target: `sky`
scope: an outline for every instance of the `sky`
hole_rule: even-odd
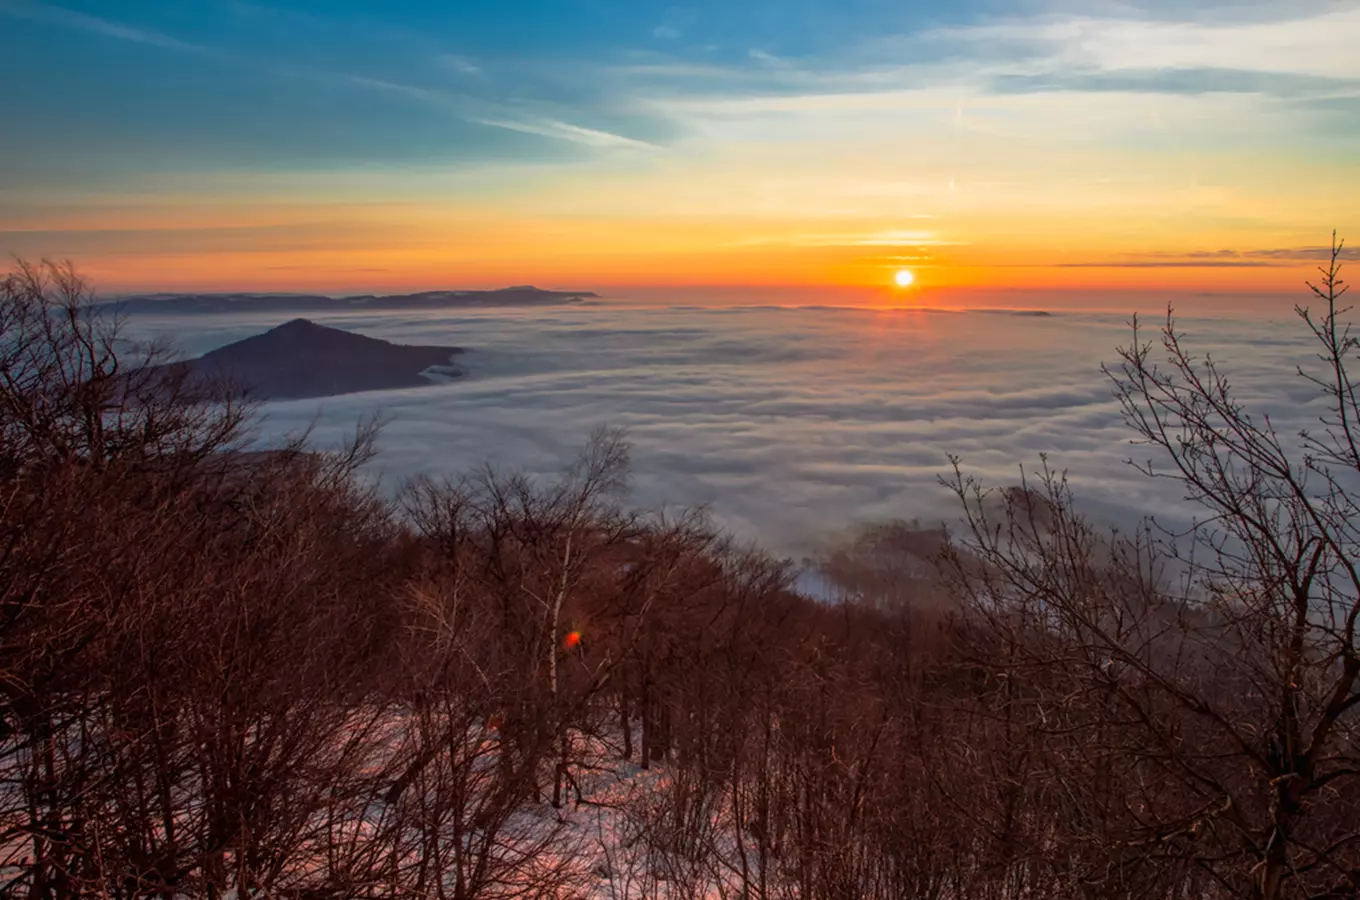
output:
[[[1172,290],[1258,294],[1297,291],[1336,229],[1360,243],[1360,0],[1066,2],[1062,0],[698,0],[538,0],[494,3],[463,0],[198,0],[194,2],[0,1],[0,253],[72,259],[102,290],[393,290],[530,284],[607,290],[638,286],[886,286],[900,267],[917,274],[917,295],[971,289]]]

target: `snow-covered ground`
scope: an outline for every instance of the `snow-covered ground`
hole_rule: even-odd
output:
[[[722,803],[702,820],[701,828],[687,829],[683,840],[694,849],[704,849],[702,856],[687,854],[668,839],[673,835],[661,804],[673,786],[670,769],[663,763],[643,769],[637,762],[620,760],[612,740],[589,740],[577,746],[582,763],[572,768],[572,776],[579,790],[579,798],[572,791],[560,810],[545,801],[525,807],[519,824],[536,820],[536,832],[529,842],[552,833],[551,850],[561,858],[540,863],[563,863],[564,900],[694,900],[728,898],[740,893],[740,861],[734,858],[738,848]],[[517,826],[510,831],[529,835]]]

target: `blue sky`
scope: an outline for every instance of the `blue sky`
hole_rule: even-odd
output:
[[[666,144],[684,127],[634,102],[638,87],[722,95],[757,89],[794,93],[814,79],[890,65],[1013,60],[1018,71],[993,80],[996,91],[1032,91],[1069,87],[1112,89],[1132,85],[1176,94],[1254,86],[1284,93],[1324,89],[1328,78],[1221,66],[1149,68],[1114,78],[1098,71],[1024,72],[1023,61],[1044,49],[1035,38],[1000,35],[989,41],[940,39],[939,35],[1027,15],[1053,18],[1063,7],[994,2],[925,3],[878,0],[664,3],[581,0],[522,2],[318,2],[260,3],[220,0],[190,3],[43,2],[0,0],[0,76],[10,86],[0,104],[7,121],[19,123],[4,142],[6,167],[36,173],[148,167],[255,166],[572,157],[583,147],[609,147],[611,139]],[[1129,17],[1189,22],[1289,20],[1310,9],[1303,3],[1104,5]],[[931,42],[899,43],[921,33],[938,35]],[[1099,10],[1102,4],[1083,4],[1072,9]]]
[[[1069,176],[1181,178],[1197,192],[1207,180],[1240,197],[1237,205],[1207,216],[1200,202],[1168,200],[1157,216],[1191,215],[1214,236],[1186,252],[1280,250],[1300,226],[1280,205],[1288,172],[1299,172],[1300,210],[1319,232],[1354,221],[1353,164],[1360,148],[1360,5],[1349,0],[1285,3],[888,2],[884,0],[659,3],[594,0],[519,2],[124,2],[0,0],[0,172],[0,232],[13,252],[73,253],[99,262],[139,244],[127,232],[179,230],[175,254],[195,253],[185,227],[215,228],[214,211],[234,208],[233,227],[285,230],[279,253],[319,247],[339,231],[369,240],[382,223],[333,210],[343,205],[411,204],[440,231],[528,215],[575,215],[637,233],[629,223],[662,212],[694,220],[689,198],[707,198],[721,246],[791,244],[783,225],[764,235],[760,223],[821,218],[805,241],[830,235],[934,234],[904,246],[958,246],[1013,238],[1014,226],[954,233],[912,226],[918,218],[945,216],[941,205],[881,203],[917,175],[942,194],[992,185],[975,197],[1013,222],[1027,203],[1042,218],[1049,197],[1073,197]],[[695,237],[656,234],[657,254],[698,253]],[[1216,234],[1252,229],[1260,236],[1225,247]],[[260,215],[240,215],[239,198],[250,198]],[[861,185],[846,180],[867,159]],[[201,252],[223,254],[220,235]],[[1097,256],[1119,248],[1114,233]],[[884,161],[900,151],[901,170]]]
[[[24,172],[87,172],[90,168],[323,165],[347,162],[393,163],[519,158],[568,159],[588,148],[633,141],[661,144],[676,137],[680,125],[636,106],[629,94],[640,83],[688,82],[698,92],[738,91],[743,80],[785,90],[778,64],[798,59],[832,60],[880,36],[960,24],[997,9],[994,4],[914,4],[873,0],[671,4],[584,0],[501,3],[437,2],[147,3],[71,2],[59,5],[21,0],[0,0],[4,24],[0,74],[11,88],[2,102],[6,119],[24,124],[5,141],[6,163]]]

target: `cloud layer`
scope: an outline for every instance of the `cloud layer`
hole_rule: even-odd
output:
[[[455,474],[489,460],[547,474],[573,455],[596,424],[626,426],[635,445],[635,502],[646,506],[705,504],[732,530],[789,554],[804,554],[856,523],[898,517],[951,517],[952,505],[936,481],[955,453],[968,471],[998,485],[1012,483],[1043,454],[1068,471],[1084,505],[1103,520],[1128,525],[1150,512],[1180,520],[1188,514],[1172,490],[1135,474],[1124,460],[1143,451],[1131,446],[1100,365],[1131,337],[1121,316],[1072,313],[1048,316],[815,307],[632,307],[608,303],[596,306],[402,318],[346,315],[325,322],[394,341],[463,345],[468,379],[446,386],[268,405],[265,434],[300,428],[316,420],[319,441],[336,440],[361,417],[378,411],[389,417],[375,470],[392,484],[418,473]],[[1227,362],[1241,395],[1288,433],[1316,419],[1310,391],[1287,373],[1308,355],[1298,327],[1265,320],[1191,319],[1183,321],[1195,346]],[[261,330],[288,316],[272,319],[197,317],[133,321],[141,334],[176,335],[186,352],[198,353]]]

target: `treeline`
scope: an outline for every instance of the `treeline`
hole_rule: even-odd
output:
[[[1340,320],[1337,254],[1319,290],[1326,312],[1303,315],[1323,350],[1315,385],[1330,410],[1320,434],[1285,441],[1234,401],[1226,379],[1185,352],[1169,319],[1161,369],[1138,336],[1112,377],[1131,424],[1171,465],[1149,473],[1173,478],[1205,509],[1205,525],[1188,535],[1102,533],[1075,513],[1061,476],[995,494],[955,477],[964,524],[952,534],[900,527],[878,530],[826,563],[847,596],[834,604],[799,595],[787,564],[728,540],[701,515],[638,512],[627,505],[627,443],[605,430],[554,480],[485,468],[453,481],[418,480],[389,500],[358,476],[376,433],[363,425],[345,447],[319,453],[304,437],[260,450],[252,411],[227,385],[173,380],[155,348],[130,346],[70,268],[19,266],[0,286],[0,894],[17,897],[522,898],[618,897],[831,898],[1342,898],[1360,893],[1360,654],[1355,492],[1360,414],[1345,366],[1356,345]],[[655,769],[645,788],[609,809],[610,834],[582,834],[566,813],[604,800],[591,788],[618,767]]]

